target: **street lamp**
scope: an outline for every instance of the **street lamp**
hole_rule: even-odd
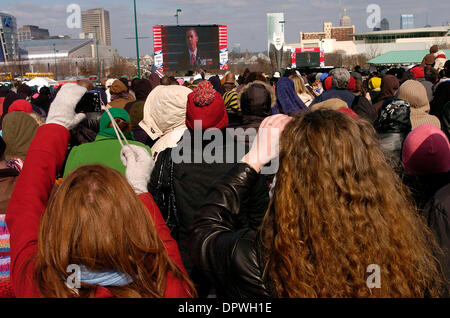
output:
[[[96,50],[97,59],[98,69],[98,82],[102,81],[101,80],[100,62],[99,58],[98,41],[98,30],[99,26],[98,27],[97,25],[92,27],[96,30],[95,34]]]
[[[177,25],[179,25],[178,18],[179,20],[179,14],[183,11],[181,9],[177,9],[176,14],[174,16],[176,17],[177,21]]]
[[[56,45],[57,44],[53,43],[54,51],[55,67],[55,80],[59,79],[58,78],[57,71],[57,64],[56,53],[59,51],[57,50],[56,49]]]
[[[138,71],[138,75],[139,79],[141,76],[140,66],[140,62],[139,43],[138,31],[137,22],[137,17],[136,4],[136,0],[134,0],[134,10],[135,28],[136,46],[137,64]]]

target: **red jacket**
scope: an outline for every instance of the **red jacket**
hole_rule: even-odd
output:
[[[7,213],[6,221],[10,234],[11,267],[10,274],[16,297],[33,298],[41,297],[33,278],[35,259],[38,248],[38,231],[40,218],[45,209],[58,172],[62,169],[70,135],[69,131],[65,127],[55,124],[47,124],[39,128],[29,148],[23,170],[17,181],[15,189],[11,198]],[[146,193],[139,196],[151,214],[157,231],[171,259],[182,271],[186,272],[181,259],[176,241],[172,238],[159,210],[150,194]],[[165,298],[185,298],[189,297],[187,286],[170,272],[168,271]],[[101,298],[113,296],[105,287],[97,287],[96,297]]]

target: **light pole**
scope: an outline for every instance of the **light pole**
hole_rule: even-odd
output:
[[[57,64],[56,53],[59,51],[57,50],[56,49],[56,45],[57,44],[53,43],[54,51],[55,67],[55,80],[59,79],[58,78],[57,71]]]
[[[174,16],[176,17],[177,21],[177,25],[179,25],[179,14],[183,11],[181,9],[177,9],[176,14]]]
[[[98,42],[98,30],[99,26],[93,26],[93,27],[96,31],[95,41],[96,43],[96,53],[97,57],[98,71],[98,82],[102,81],[101,80],[100,63],[99,57]]]
[[[137,17],[136,4],[136,0],[134,0],[134,10],[135,28],[136,46],[137,64],[138,71],[138,75],[139,79],[141,77],[140,66],[140,62],[139,43],[138,31],[137,22]]]

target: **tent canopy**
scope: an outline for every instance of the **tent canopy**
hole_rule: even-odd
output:
[[[402,51],[391,51],[381,55],[368,61],[369,64],[384,65],[392,65],[394,64],[403,65],[420,64],[425,56],[430,53],[428,50],[404,50]],[[448,59],[450,56],[450,50],[442,50]]]
[[[36,86],[40,89],[45,86],[46,87],[55,86],[59,85],[57,84],[59,83],[49,78],[39,77],[33,79],[32,80],[25,83],[27,85],[31,87]]]

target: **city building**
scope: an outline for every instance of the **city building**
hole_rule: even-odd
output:
[[[301,40],[313,40],[334,39],[337,41],[351,41],[355,32],[355,25],[349,26],[345,26],[333,27],[332,22],[324,22],[323,25],[323,32],[309,32],[305,33],[301,32],[300,34]],[[349,17],[346,17],[349,19],[344,19],[344,24],[352,23]]]
[[[321,37],[310,39],[305,39],[305,33],[300,32],[300,42],[286,45],[286,47],[291,49],[302,48],[315,48],[319,47],[323,50],[325,54],[340,52],[349,55],[363,54],[371,58],[393,51],[429,50],[430,47],[436,44],[443,47],[450,45],[450,25],[445,26],[441,26],[425,28],[401,29],[393,30],[383,30],[352,34],[353,39],[349,41],[339,41],[336,39]]]
[[[59,64],[65,62],[73,63],[88,62],[97,62],[97,47],[92,39],[69,39],[62,38],[58,39],[34,40],[21,42],[21,52],[24,65],[25,64],[29,64],[32,70],[34,64],[46,64],[53,65],[55,62]],[[98,55],[100,62],[103,67],[109,67],[113,62],[118,53],[116,49],[110,46],[98,45]]]
[[[20,57],[19,52],[17,26],[16,18],[12,15],[0,12],[0,62],[7,62],[18,59]]]
[[[351,18],[347,15],[347,11],[345,8],[344,13],[345,14],[341,17],[340,22],[340,27],[350,27],[352,26],[351,22]]]
[[[42,29],[37,26],[31,25],[24,25],[23,27],[18,29],[18,38],[19,42],[22,42],[32,40],[46,39],[50,37],[48,29]]]
[[[383,18],[380,23],[380,29],[381,31],[385,31],[390,29],[389,21],[385,18]]]
[[[232,52],[236,54],[240,54],[241,52],[241,45],[240,43],[236,43],[233,45]]]
[[[271,45],[274,45],[279,51],[284,44],[285,40],[284,26],[285,22],[284,17],[284,13],[267,13],[267,28],[268,52],[270,52]]]
[[[410,29],[414,28],[414,15],[410,14],[402,14],[400,18],[400,29]]]
[[[95,9],[88,10],[86,11],[82,11],[82,32],[80,35],[80,39],[93,39],[97,38],[99,42],[99,45],[111,46],[111,34],[110,25],[109,12],[100,7]]]

